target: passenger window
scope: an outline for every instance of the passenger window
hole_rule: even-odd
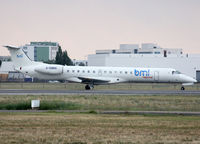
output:
[[[122,71],[120,71],[120,74],[122,74]]]
[[[104,73],[107,73],[107,71],[104,71]]]
[[[125,74],[127,74],[127,71],[125,71]]]
[[[110,74],[112,74],[112,71],[109,71]]]
[[[88,69],[88,73],[90,73],[90,71]]]
[[[92,72],[95,73],[95,71]]]
[[[76,70],[72,70],[73,74],[75,71]]]
[[[82,72],[85,73],[84,69]]]
[[[130,74],[133,74],[131,71]]]
[[[69,72],[69,70],[66,71]]]
[[[77,70],[78,73],[81,71]]]

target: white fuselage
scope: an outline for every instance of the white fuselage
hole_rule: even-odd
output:
[[[36,61],[35,65],[21,67],[21,71],[20,69],[17,70],[28,75],[34,77],[41,79],[54,80],[68,80],[68,81],[84,83],[81,78],[94,79],[99,81],[99,82],[95,82],[92,84],[105,84],[103,83],[105,82],[100,82],[101,79],[103,81],[108,81],[106,82],[104,83],[111,83],[130,82],[156,82],[187,83],[191,83],[196,82],[196,80],[190,77],[183,74],[179,73],[178,74],[176,70],[169,68],[143,68],[115,67],[103,67],[71,66],[54,65],[50,64],[38,63]]]
[[[44,63],[31,61],[23,51],[21,48],[10,46],[4,46],[10,51],[12,60],[14,64],[16,70],[32,77],[49,80],[65,80],[73,82],[85,83],[88,90],[88,85],[110,84],[114,83],[129,82],[156,82],[160,83],[164,82],[171,83],[180,83],[193,84],[196,80],[186,75],[182,74],[174,69],[168,68],[150,68],[118,67],[97,67],[69,66],[65,66],[53,64],[46,64]]]

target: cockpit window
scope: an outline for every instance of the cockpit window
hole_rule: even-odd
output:
[[[181,72],[177,71],[172,71],[172,74],[181,74]]]

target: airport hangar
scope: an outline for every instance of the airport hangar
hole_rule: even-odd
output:
[[[173,68],[181,72],[194,78],[199,82],[200,82],[200,54],[184,54],[182,50],[183,49],[175,49],[163,48],[157,45],[158,44],[148,43],[142,43],[141,47],[137,44],[120,44],[120,49],[104,50],[96,50],[96,54],[94,54],[88,55],[88,66],[103,66],[124,67],[144,67],[169,68]]]

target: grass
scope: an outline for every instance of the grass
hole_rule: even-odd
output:
[[[30,104],[31,100],[35,99],[39,99],[41,101],[41,105],[40,109],[43,110],[87,110],[91,111],[106,110],[120,110],[129,111],[133,110],[140,111],[200,111],[200,96],[196,95],[172,95],[174,96],[166,95],[147,95],[149,96],[143,95],[125,95],[121,96],[115,95],[40,95],[42,96],[36,95],[21,95],[23,96],[17,95],[7,95],[3,96],[0,96],[0,109],[14,109],[12,110],[19,109],[30,109]]]
[[[49,101],[45,100],[47,101],[41,101],[40,106],[40,110],[76,110],[80,109],[80,105],[75,103],[70,102],[56,101]],[[31,109],[31,101],[29,100],[25,101],[13,102],[8,103],[10,102],[0,102],[0,110],[27,110]]]
[[[0,103],[0,109],[3,110],[24,110],[31,109],[31,103],[27,101],[23,101],[25,102],[10,103],[5,103],[7,102],[3,103]]]
[[[180,84],[170,84],[164,83],[159,84],[153,83],[124,83],[119,83],[121,84],[105,85],[95,86],[94,90],[134,90],[180,90],[181,86]],[[58,89],[63,90],[61,89],[72,90],[84,90],[85,85],[84,84],[70,83],[0,83],[0,89],[40,89],[48,89],[46,90]],[[196,84],[191,86],[186,86],[186,90],[200,90],[200,84]]]
[[[41,105],[40,109],[59,110],[88,110],[88,113],[76,114],[68,114],[60,112],[58,113],[53,111],[46,113],[0,113],[0,144],[16,144],[26,143],[35,144],[39,143],[50,144],[58,143],[63,144],[90,144],[92,143],[99,144],[103,143],[116,144],[179,144],[200,143],[200,118],[196,116],[157,116],[147,115],[143,116],[135,115],[100,115],[95,111],[102,110],[122,110],[126,111],[130,110],[147,111],[200,111],[200,95],[127,95],[84,95],[0,95],[0,109],[30,109],[30,102],[34,99],[38,99],[41,101]],[[76,84],[12,84],[0,83],[0,89],[75,89],[80,90],[84,89],[84,85]],[[95,90],[99,89],[127,90],[131,89],[140,90],[176,90],[180,88],[177,86],[162,84],[158,85],[142,84],[118,84],[120,85],[99,86],[94,88]],[[198,85],[187,88],[190,90],[199,90]]]
[[[42,110],[77,110],[81,108],[80,104],[75,103],[71,102],[57,101],[42,101],[40,105],[41,105],[40,108]]]
[[[200,143],[200,121],[199,117],[186,116],[188,117],[180,116],[140,116],[118,115],[109,115],[87,114],[76,114],[54,113],[38,113],[40,114],[30,113],[25,114],[21,113],[19,114],[4,113],[0,113],[0,144],[23,143],[28,143],[32,144],[41,143],[47,144],[52,143],[58,143],[62,144],[67,143],[73,144],[80,143],[129,143],[160,144],[164,143],[171,144],[178,143],[182,144],[195,143]]]

